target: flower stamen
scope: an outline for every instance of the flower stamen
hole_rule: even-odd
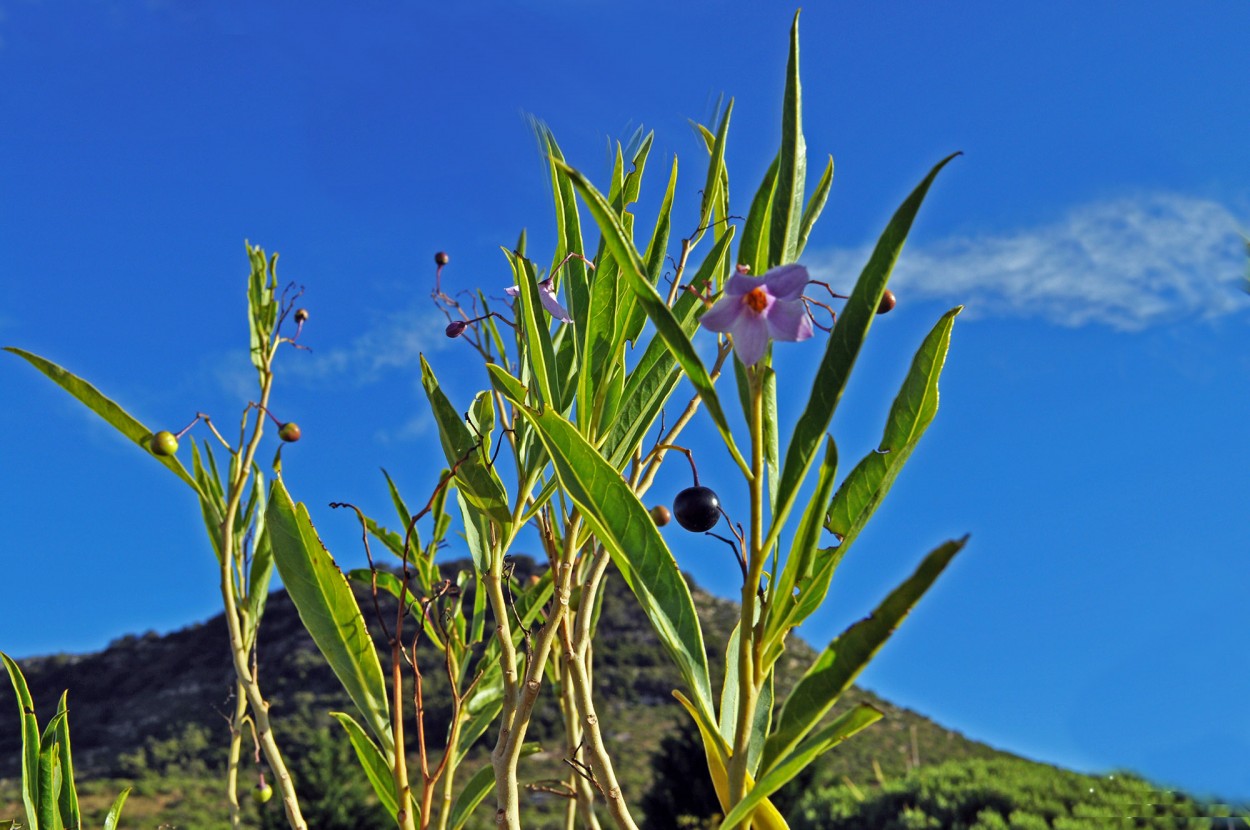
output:
[[[742,302],[757,314],[762,313],[768,306],[770,297],[763,287],[756,287],[744,295]]]

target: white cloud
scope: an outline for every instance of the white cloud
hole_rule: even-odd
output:
[[[1241,289],[1247,260],[1237,217],[1219,202],[1173,194],[1154,193],[1082,205],[1051,224],[1002,233],[952,238],[924,246],[905,246],[890,285],[899,295],[967,304],[969,315],[1036,317],[1067,327],[1100,324],[1125,332],[1182,319],[1212,319],[1248,308],[1248,299]],[[807,259],[815,277],[844,285],[860,271],[870,249],[858,251],[830,251]]]
[[[413,307],[389,312],[377,323],[343,347],[313,350],[306,360],[291,361],[286,371],[298,379],[315,382],[346,379],[362,384],[373,382],[390,372],[419,366],[419,355],[442,349],[450,342],[444,332],[447,321],[441,314],[430,308]]]

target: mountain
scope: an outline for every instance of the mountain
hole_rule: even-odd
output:
[[[74,757],[79,779],[135,778],[146,772],[202,773],[212,778],[223,763],[234,679],[227,648],[224,618],[220,616],[163,636],[153,633],[123,637],[96,654],[40,656],[20,661],[43,724],[51,715],[62,690],[68,689]],[[600,701],[599,714],[628,798],[636,803],[650,784],[653,757],[666,736],[674,735],[685,718],[670,692],[682,685],[646,618],[619,576],[609,577],[595,647],[594,677]],[[271,715],[280,746],[287,735],[298,743],[313,724],[324,725],[329,710],[353,711],[350,703],[311,641],[285,591],[270,595],[258,641],[262,687],[272,704]],[[1010,757],[858,688],[850,691],[836,709],[868,701],[886,713],[883,720],[821,760],[821,779],[864,782],[903,775],[917,760],[925,765],[954,760]],[[712,665],[720,664],[728,635],[738,618],[737,604],[692,587]],[[558,750],[540,756],[530,775],[559,774],[559,714],[546,690],[532,729],[533,737]],[[20,735],[15,710],[0,716],[0,779],[19,776]],[[437,672],[426,672],[427,734],[445,734],[446,692],[439,688]],[[794,637],[779,669],[779,685],[786,688],[816,656],[810,647]],[[536,570],[533,561],[517,558],[517,576],[522,579]],[[357,592],[368,619],[372,617],[372,602],[364,591]],[[380,626],[370,625],[380,650],[385,644]],[[382,613],[390,620],[394,605],[383,604]],[[385,666],[390,656],[379,652]]]

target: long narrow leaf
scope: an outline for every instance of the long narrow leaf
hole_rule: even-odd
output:
[[[333,712],[328,713],[337,720],[346,732],[364,773],[388,816],[395,820],[398,814],[398,802],[393,773],[386,756],[349,713]]]
[[[813,193],[804,209],[800,224],[798,237],[794,254],[796,260],[802,255],[812,228],[822,212],[827,201],[831,189],[834,167],[833,159],[830,155],[825,169]]]
[[[966,542],[966,538],[945,542],[926,557],[913,575],[892,591],[870,615],[851,626],[832,641],[794,687],[782,708],[777,721],[777,728],[766,743],[762,768],[769,773],[816,726],[877,652]]]
[[[24,677],[17,663],[6,654],[0,651],[0,657],[7,670],[16,695],[20,718],[22,737],[22,794],[28,822],[33,830],[38,830],[38,821],[36,806],[39,802],[39,762],[40,732],[32,698]]]
[[[771,213],[771,227],[768,266],[772,267],[795,260],[800,226],[806,175],[806,149],[802,130],[799,68],[798,11],[792,22],[782,118],[782,140],[778,163],[776,184]]]
[[[46,376],[64,389],[145,451],[149,455],[176,475],[194,490],[199,491],[197,483],[175,456],[157,456],[151,452],[148,444],[153,432],[88,382],[56,364],[44,358],[16,347],[4,347],[4,350],[23,358]]]
[[[710,378],[691,343],[665,302],[645,276],[645,267],[632,243],[627,237],[605,199],[582,174],[566,166],[571,180],[593,215],[608,246],[621,267],[623,276],[648,316],[699,394],[731,454],[740,467],[749,473],[750,469],[734,442],[723,410]]]
[[[940,161],[897,210],[878,242],[831,334],[814,382],[809,400],[794,429],[782,470],[777,500],[774,504],[773,521],[778,526],[783,525],[813,460],[821,438],[827,430],[879,304],[891,272],[922,202],[938,173],[957,153]]]
[[[538,411],[516,404],[526,418],[534,424],[551,457],[562,486],[583,513],[588,525],[611,555],[623,577],[639,601],[665,647],[677,665],[699,705],[712,712],[709,674],[702,634],[690,591],[673,557],[646,509],[624,480],[566,420],[549,410]]]
[[[390,759],[394,751],[386,689],[377,653],[349,584],[318,537],[303,504],[295,505],[280,478],[272,483],[266,518],[277,568],[304,625],[357,708],[364,721]]]
[[[61,780],[59,798],[59,814],[68,828],[77,828],[81,826],[80,812],[74,777],[70,740],[66,691],[62,695],[58,704],[55,736],[58,749]]]
[[[131,788],[126,788],[122,790],[114,801],[106,815],[103,826],[103,830],[117,830],[118,825],[123,807],[131,791]]]
[[[879,450],[871,452],[851,471],[834,496],[824,526],[839,537],[843,548],[849,546],[888,492],[894,480],[936,414],[939,396],[938,383],[948,350],[954,320],[963,307],[957,307],[944,314],[928,334],[914,357],[905,380],[892,406]]]
[[[780,157],[775,157],[754,197],[744,225],[737,262],[749,267],[751,273],[758,275],[763,274],[768,268],[772,212]]]

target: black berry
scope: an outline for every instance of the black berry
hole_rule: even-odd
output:
[[[464,321],[453,321],[446,327],[445,332],[446,336],[450,338],[455,338],[461,336],[468,324]]]
[[[715,527],[720,518],[720,504],[717,495],[709,488],[701,486],[694,486],[679,492],[674,501],[672,512],[678,523],[685,529],[692,532],[705,532]]]
[[[304,308],[299,308],[294,313],[294,319],[296,323],[301,325],[309,319],[309,312]]]
[[[448,264],[449,260],[449,256],[446,252],[440,251],[435,254],[435,261],[436,265],[441,266]]]

